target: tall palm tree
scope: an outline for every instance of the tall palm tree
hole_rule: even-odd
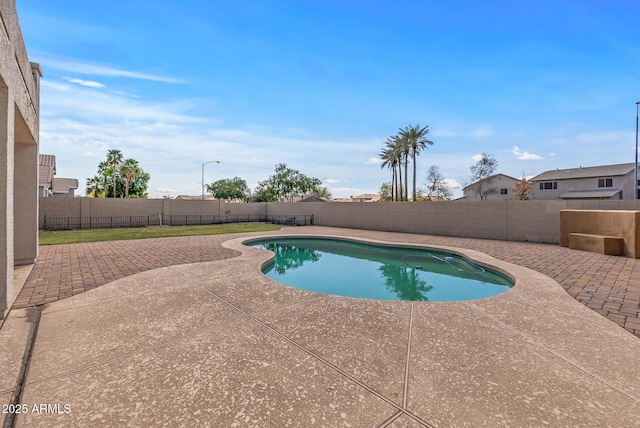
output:
[[[399,191],[400,201],[408,200],[408,157],[410,149],[407,143],[407,139],[398,134],[390,138],[393,142],[393,147],[396,154],[398,164],[399,186],[400,187]],[[405,185],[403,187],[402,174],[402,166],[404,166]]]
[[[119,169],[120,173],[125,179],[125,198],[129,198],[129,183],[134,180],[136,176],[140,173],[140,169],[138,161],[130,158],[125,160],[122,164]]]
[[[416,162],[416,158],[419,153],[428,146],[433,145],[433,142],[427,139],[426,136],[429,132],[428,125],[421,128],[419,124],[414,127],[410,125],[400,130],[398,134],[405,144],[405,176],[407,172],[406,168],[408,155],[411,154],[413,166],[413,201],[416,201],[417,197],[416,186],[416,170],[417,166]]]
[[[396,151],[394,150],[393,143],[391,138],[389,138],[386,143],[386,148],[382,150],[379,156],[382,161],[381,168],[387,167],[392,170],[391,195],[391,199],[392,201],[397,199],[397,178],[396,169],[398,162]]]
[[[116,174],[118,167],[123,161],[123,156],[121,151],[117,149],[110,149],[107,154],[107,159],[106,163],[112,167],[113,175],[113,196],[115,199],[117,191]]]

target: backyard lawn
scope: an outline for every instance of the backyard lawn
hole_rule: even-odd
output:
[[[140,239],[184,236],[240,233],[279,230],[281,226],[266,224],[249,223],[243,224],[234,223],[230,224],[199,226],[164,226],[133,228],[103,229],[79,230],[49,231],[39,231],[39,245],[49,245],[90,242]]]

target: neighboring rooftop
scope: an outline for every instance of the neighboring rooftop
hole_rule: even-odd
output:
[[[79,186],[79,183],[77,179],[69,178],[53,178],[53,193],[69,193],[70,188],[76,190]]]
[[[53,185],[53,178],[56,172],[56,161],[54,155],[49,155],[39,154],[39,170],[38,185],[45,188],[51,189]]]
[[[512,180],[519,181],[520,179],[500,173],[498,173],[477,181],[469,184],[462,189],[463,191],[468,188],[477,184],[481,182],[487,181],[499,176],[503,176],[504,177]],[[461,199],[463,198],[458,198]]]
[[[625,175],[634,169],[635,165],[634,163],[626,163],[622,164],[604,165],[599,166],[572,168],[568,169],[557,169],[544,172],[530,179],[533,182],[540,181],[555,180],[572,179],[598,177],[608,177]]]

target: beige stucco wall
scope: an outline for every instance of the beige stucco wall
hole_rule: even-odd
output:
[[[555,243],[560,243],[560,210],[569,209],[639,210],[639,201],[479,201],[415,202],[340,203],[336,202],[227,204],[222,201],[211,201],[120,199],[64,198],[41,198],[41,227],[44,214],[54,217],[153,215],[158,213],[177,215],[226,215],[232,216],[248,214],[295,216],[313,214],[316,225],[466,237],[506,240]]]
[[[512,200],[516,198],[516,196],[512,189],[514,188],[518,180],[502,175],[498,175],[484,180],[482,185],[483,189],[494,189],[495,193],[488,194],[486,201],[495,201]],[[465,201],[480,201],[481,199],[478,193],[478,183],[475,183],[465,188]],[[501,189],[507,189],[507,194],[500,194]]]
[[[624,243],[623,248],[623,254],[628,257],[635,258],[640,258],[640,211],[622,210],[562,210],[560,214],[561,227],[560,228],[560,246],[569,247],[569,233],[578,233],[613,236],[623,238]]]
[[[38,212],[38,144],[39,122],[39,80],[41,73],[39,66],[29,61],[16,12],[14,0],[1,0],[0,5],[0,317],[4,316],[19,291],[14,287],[13,278],[14,265],[33,263],[38,254],[37,226]]]

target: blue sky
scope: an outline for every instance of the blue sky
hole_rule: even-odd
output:
[[[83,194],[85,179],[92,176],[110,148],[119,148],[126,157],[134,157],[151,176],[149,197],[201,193],[201,163],[216,159],[222,163],[207,165],[205,183],[240,175],[252,188],[280,163],[322,180],[335,197],[377,192],[382,182],[390,180],[390,171],[381,169],[377,157],[386,139],[408,124],[428,125],[433,146],[418,158],[418,183],[424,183],[427,169],[434,163],[454,187],[469,183],[470,167],[483,151],[497,157],[501,174],[530,176],[552,169],[634,161],[636,101],[640,100],[640,35],[637,24],[640,8],[638,1],[375,1],[163,1],[16,0],[17,10],[30,60],[42,64],[40,153],[56,155],[58,176],[79,178]]]

